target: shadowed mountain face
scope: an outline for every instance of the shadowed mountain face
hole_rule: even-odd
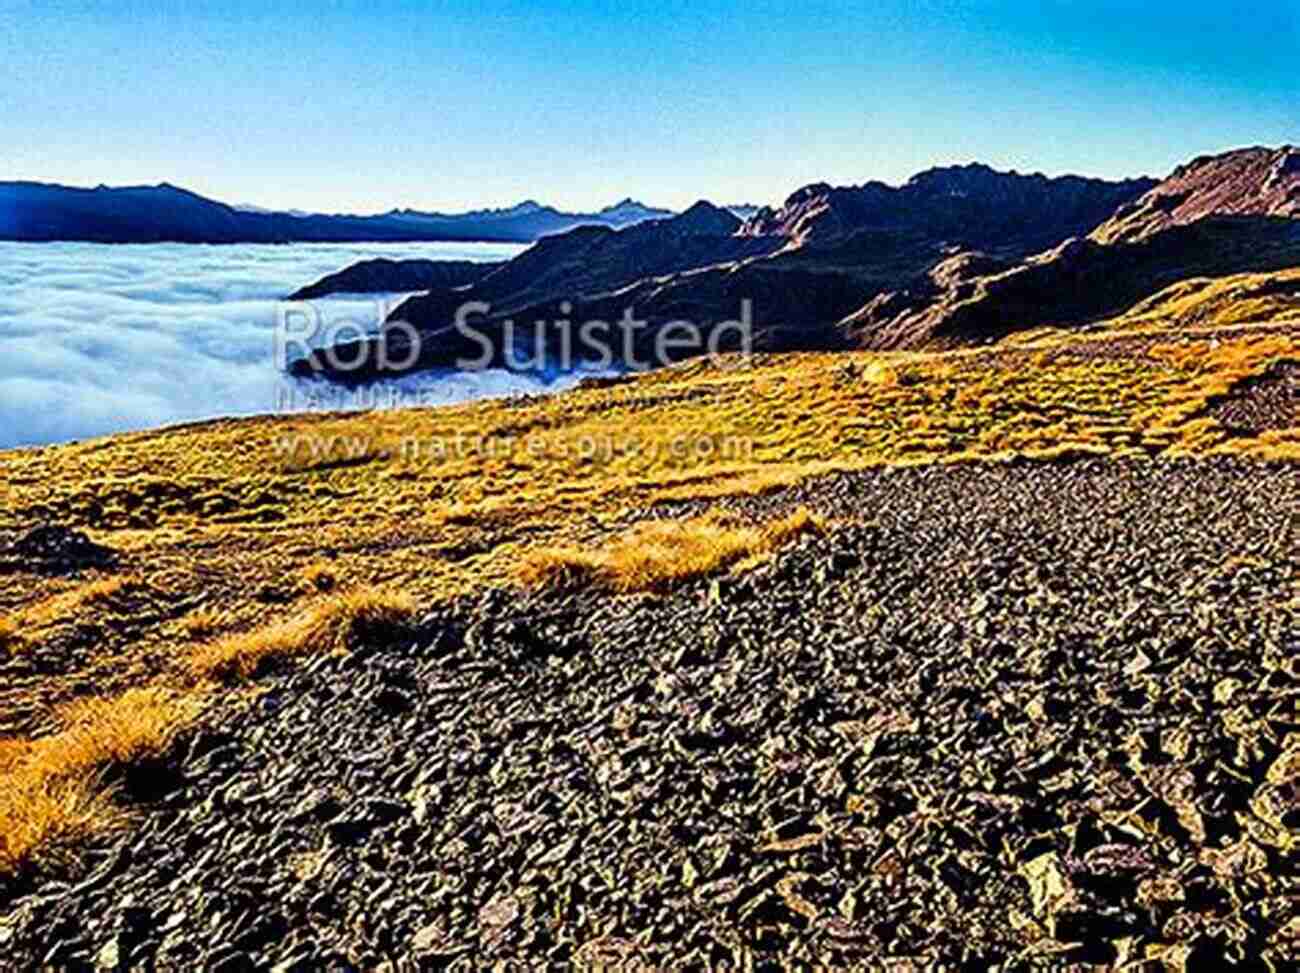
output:
[[[638,367],[667,323],[685,319],[708,331],[738,318],[747,301],[757,350],[941,347],[983,343],[1031,326],[1085,322],[1124,310],[1156,291],[1191,276],[1274,270],[1300,264],[1300,220],[1296,220],[1300,155],[1288,148],[1243,150],[1190,163],[1159,184],[1146,178],[1119,182],[998,172],[980,165],[929,170],[896,189],[877,182],[845,189],[818,184],[797,191],[778,209],[763,209],[742,223],[731,213],[703,202],[672,220],[654,221],[621,231],[586,227],[547,239],[467,287],[433,289],[400,305],[391,318],[414,325],[422,338],[415,369],[479,357],[484,347],[452,327],[456,309],[471,300],[491,307],[473,324],[494,343],[493,364],[510,366],[503,324],[512,319],[516,338],[551,351],[566,346],[563,331],[554,321],[619,321],[628,310],[645,325],[615,359]],[[297,365],[299,374],[323,373],[341,380],[368,380],[376,374],[332,375],[320,355]],[[349,346],[345,357],[352,361],[361,349]]]
[[[1215,216],[1163,230],[1145,239],[1104,245],[1091,238],[1071,239],[1050,251],[990,274],[972,273],[946,264],[911,291],[884,294],[845,321],[846,329],[856,346],[881,349],[960,346],[990,342],[1014,332],[1045,325],[1068,326],[1116,315],[1171,284],[1194,277],[1214,277],[1253,271],[1277,271],[1300,265],[1300,221],[1273,217]],[[969,271],[985,269],[981,264],[971,264]]]
[[[1001,173],[981,164],[928,169],[897,189],[877,182],[857,187],[835,188],[822,184],[808,186],[791,195],[779,210],[762,209],[746,223],[742,231],[745,235],[783,235],[798,245],[831,245],[865,229],[911,232],[965,248],[992,249],[1032,252],[1071,236],[1088,232],[1120,207],[1154,186],[1155,180],[1139,179],[1116,182],[1068,176],[1051,179],[1039,174]]]
[[[586,224],[619,228],[672,215],[669,211],[650,208],[628,199],[594,214],[565,213],[530,200],[508,209],[475,211],[459,214],[427,213],[406,209],[370,216],[280,213],[233,207],[170,185],[85,189],[30,182],[0,182],[0,239],[19,241],[80,241],[114,243],[184,242],[189,243],[394,242],[451,241],[530,242]]]
[[[1281,270],[1300,265],[1300,261],[1300,151],[1286,147],[1279,149],[1247,149],[1195,160],[1124,207],[1085,237],[1073,239],[1022,261],[1004,262],[979,254],[964,254],[932,269],[925,277],[880,295],[845,321],[846,331],[855,345],[878,348],[963,345],[994,340],[1012,332],[1042,325],[1072,326],[1120,313],[1166,286],[1193,277]]]

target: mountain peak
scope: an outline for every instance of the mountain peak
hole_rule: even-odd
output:
[[[1092,238],[1103,243],[1139,240],[1172,226],[1183,225],[1212,216],[1246,216],[1282,218],[1300,218],[1300,150],[1291,144],[1274,148],[1255,146],[1213,155],[1204,155],[1176,168],[1168,177],[1094,231]]]
[[[628,197],[598,211],[594,216],[620,228],[652,220],[670,219],[674,214],[670,211],[651,207],[638,200]]]
[[[694,234],[732,235],[740,228],[741,222],[735,215],[705,200],[699,200],[684,212],[668,221],[673,226]]]

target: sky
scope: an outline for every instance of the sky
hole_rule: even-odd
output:
[[[174,183],[227,202],[331,212],[377,212],[400,206],[449,212],[534,198],[572,210],[595,209],[627,196],[678,209],[704,197],[721,204],[777,203],[805,183],[899,182],[929,166],[978,160],[1003,169],[1106,176],[1161,175],[1196,155],[1244,145],[1300,142],[1300,3],[1263,0],[1245,9],[1221,2],[877,0],[857,4],[752,0],[502,0],[497,3],[293,0],[196,4],[0,0],[0,179],[31,179],[76,185]]]

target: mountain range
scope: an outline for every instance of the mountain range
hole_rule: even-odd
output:
[[[933,267],[923,278],[882,293],[839,324],[852,345],[879,348],[952,347],[995,340],[1012,332],[1038,326],[1076,326],[1116,315],[1165,288],[1182,281],[1250,272],[1275,272],[1300,264],[1300,150],[1286,145],[1280,148],[1250,148],[1191,160],[1137,198],[1122,205],[1084,236],[1072,236],[1024,259],[1007,261],[992,254],[962,253]]]
[[[979,163],[931,169],[896,187],[877,182],[847,187],[813,184],[797,190],[778,208],[760,208],[744,220],[703,200],[684,213],[622,229],[583,227],[546,238],[513,259],[453,286],[432,285],[394,310],[389,320],[414,324],[422,339],[414,369],[446,365],[482,349],[450,327],[456,308],[468,301],[486,302],[493,310],[475,326],[490,336],[511,319],[521,340],[557,349],[565,339],[554,319],[618,321],[628,307],[647,323],[631,358],[642,359],[662,325],[684,319],[704,326],[735,319],[743,299],[751,301],[759,350],[809,350],[847,348],[918,349],[983,344],[1015,331],[1046,325],[1079,325],[1120,312],[1186,278],[1283,269],[1300,263],[1300,150],[1285,148],[1248,148],[1192,160],[1163,180],[1140,178],[1119,181],[1000,172]],[[295,364],[295,372],[355,382],[377,377],[364,371],[339,375],[318,355]]]
[[[0,182],[0,241],[80,241],[110,243],[180,242],[185,243],[403,242],[534,242],[542,237],[588,224],[621,229],[647,220],[673,215],[628,198],[594,213],[570,213],[530,200],[505,209],[485,209],[453,214],[397,209],[379,215],[314,214],[297,211],[271,211],[249,206],[231,206],[167,183],[152,186],[79,188],[35,182]]]

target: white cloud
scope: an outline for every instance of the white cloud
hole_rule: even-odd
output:
[[[376,256],[446,259],[496,259],[517,252],[518,247],[477,244],[231,246],[46,244],[0,243],[0,447],[56,442],[213,416],[273,411],[282,400],[278,390],[288,380],[275,369],[272,339],[278,301],[296,288],[361,259]],[[441,384],[433,375],[406,379],[401,387],[434,389],[427,401],[453,401],[472,396],[539,389],[537,384],[521,377],[488,373]],[[374,299],[338,298],[319,303],[328,319],[343,314],[375,319]]]

